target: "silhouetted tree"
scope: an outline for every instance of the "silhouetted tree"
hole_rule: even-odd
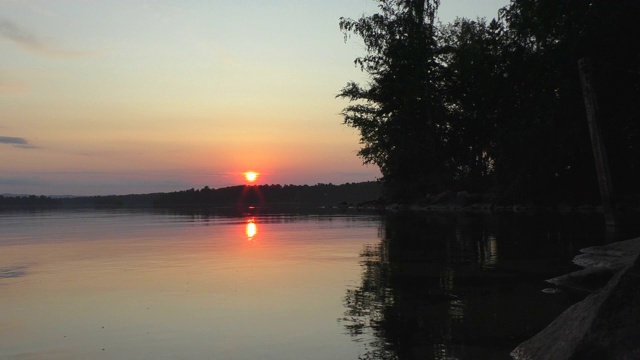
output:
[[[495,170],[497,121],[502,104],[503,70],[502,51],[503,25],[495,20],[488,23],[482,19],[472,20],[458,18],[453,23],[440,27],[440,39],[442,50],[440,59],[443,65],[443,100],[446,105],[449,134],[446,140],[451,156],[449,160],[454,168],[454,180],[469,191],[481,191],[495,183],[493,177]]]
[[[380,184],[374,181],[358,183],[349,183],[340,185],[326,184],[317,184],[312,186],[304,185],[267,185],[245,186],[241,185],[214,189],[207,187],[200,190],[191,189],[183,191],[160,194],[154,201],[154,205],[158,207],[211,207],[237,205],[250,205],[297,204],[312,206],[330,206],[341,203],[354,204],[378,199],[380,195]]]
[[[595,67],[604,135],[616,188],[625,197],[640,196],[635,188],[640,180],[640,63],[640,43],[632,37],[640,31],[640,2],[628,0],[512,0],[493,21],[458,19],[451,24],[436,26],[435,19],[439,1],[377,0],[381,13],[357,19],[340,19],[340,27],[347,37],[353,33],[364,41],[366,54],[354,61],[371,78],[366,86],[351,82],[337,95],[353,102],[343,110],[344,123],[359,130],[362,147],[359,154],[365,162],[380,166],[388,197],[409,200],[444,189],[498,192],[503,203],[523,202],[598,201],[598,190],[577,65],[579,58],[590,57]]]
[[[640,92],[638,69],[640,46],[630,35],[640,31],[637,19],[640,14],[640,4],[636,1],[583,0],[579,1],[514,0],[500,12],[507,31],[503,40],[504,58],[505,98],[509,99],[500,109],[497,140],[500,145],[497,171],[501,183],[512,188],[508,195],[518,199],[545,199],[596,200],[598,194],[590,141],[579,80],[577,61],[583,57],[591,57],[595,65],[601,97],[602,123],[614,170],[614,175],[622,192],[630,190],[619,181],[626,178],[639,179],[638,164],[638,151],[639,111],[636,100]]]
[[[356,19],[341,18],[340,27],[347,37],[352,33],[362,38],[368,54],[356,59],[355,63],[371,77],[367,87],[350,81],[337,95],[354,102],[343,110],[344,123],[359,130],[363,147],[359,152],[364,162],[378,165],[383,175],[387,190],[395,197],[407,197],[428,188],[436,186],[442,182],[435,179],[445,173],[442,137],[446,130],[443,125],[443,107],[438,95],[438,86],[440,75],[440,65],[436,60],[437,44],[435,34],[435,16],[439,0],[378,0],[380,13]]]

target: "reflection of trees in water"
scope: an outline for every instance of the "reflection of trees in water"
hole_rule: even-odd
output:
[[[471,216],[399,214],[387,216],[384,220],[379,243],[366,246],[362,252],[362,281],[358,287],[348,290],[344,299],[346,309],[342,323],[354,340],[363,343],[365,353],[361,359],[507,359],[509,351],[516,345],[541,329],[572,302],[567,295],[547,296],[540,291],[544,285],[542,280],[566,271],[575,250],[572,238],[577,235],[557,225],[567,225],[562,221],[552,223],[535,218],[506,219]]]
[[[452,335],[451,323],[463,319],[465,302],[454,295],[455,270],[449,266],[425,266],[425,260],[437,254],[447,263],[465,262],[462,258],[468,251],[460,241],[463,237],[459,230],[449,225],[431,227],[427,218],[425,222],[410,217],[394,216],[385,220],[381,243],[366,246],[361,254],[363,270],[361,287],[347,291],[345,298],[346,309],[345,326],[352,336],[365,343],[366,352],[361,359],[399,359],[413,357],[419,353],[438,359],[448,359],[446,343],[450,342]],[[425,237],[442,238],[444,231],[450,234],[453,238],[433,248],[421,246]],[[424,337],[432,339],[429,349],[424,349],[422,345]],[[436,314],[430,314],[429,307],[439,304]],[[431,332],[432,323],[439,327]]]
[[[360,359],[394,359],[395,355],[390,346],[386,344],[385,323],[385,308],[393,303],[392,293],[387,286],[389,273],[389,265],[385,241],[375,245],[367,244],[360,256],[364,259],[362,263],[363,268],[362,283],[357,289],[348,289],[344,301],[346,309],[343,320],[344,325],[350,335],[359,341],[367,341],[372,338],[371,342],[363,344],[368,352]]]

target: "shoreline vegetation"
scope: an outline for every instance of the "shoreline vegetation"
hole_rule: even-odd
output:
[[[201,208],[205,209],[244,206],[272,206],[297,208],[302,205],[309,207],[337,206],[342,207],[356,206],[358,204],[365,204],[379,198],[382,186],[376,181],[356,183],[348,183],[337,185],[320,183],[313,185],[243,185],[224,187],[216,189],[206,186],[201,189],[191,189],[180,191],[160,193],[116,195],[76,196],[56,196],[12,195],[8,194],[0,195],[0,208],[130,208]]]
[[[350,102],[342,111],[344,124],[359,131],[361,148],[358,153],[365,163],[379,166],[389,210],[466,211],[601,211],[607,230],[620,226],[614,213],[633,213],[633,222],[637,223],[640,171],[640,108],[637,100],[640,95],[639,42],[632,39],[639,29],[640,1],[583,0],[573,1],[511,0],[493,20],[460,18],[443,25],[437,17],[440,0],[377,0],[380,12],[355,19],[341,17],[339,25],[346,38],[356,37],[364,47],[364,53],[354,62],[368,77],[364,83],[348,82],[336,96]],[[601,289],[565,312],[544,331],[517,347],[511,354],[515,359],[640,359],[637,336],[640,325],[639,301],[640,258],[637,247],[632,250],[633,264],[622,270]]]
[[[640,110],[637,99],[640,94],[639,43],[632,38],[639,28],[640,2],[599,0],[571,1],[512,0],[492,19],[473,19],[459,18],[445,25],[438,20],[439,0],[376,0],[380,11],[357,18],[341,18],[339,24],[346,41],[357,41],[365,51],[353,61],[368,78],[362,82],[348,82],[336,96],[350,102],[342,111],[343,124],[359,131],[361,147],[358,154],[365,163],[380,167],[385,198],[397,203],[414,203],[431,208],[440,203],[423,200],[450,190],[457,194],[464,191],[474,194],[495,194],[495,199],[480,201],[513,210],[537,207],[580,207],[601,202],[599,179],[610,177],[611,200],[624,208],[631,206],[620,201],[639,204],[638,184],[640,177]],[[445,209],[455,208],[459,199],[454,196]],[[583,91],[587,72],[588,86],[592,91]],[[596,161],[608,164],[597,171]]]
[[[496,194],[471,194],[466,191],[454,192],[450,190],[409,202],[394,202],[383,198],[383,186],[378,180],[358,183],[302,185],[239,185],[214,189],[207,186],[201,189],[190,189],[176,192],[119,195],[69,196],[18,195],[6,194],[0,195],[0,209],[51,208],[166,208],[208,209],[238,207],[275,207],[282,210],[305,208],[330,209],[348,209],[383,211],[468,212],[496,213],[511,212],[603,213],[603,205],[588,203],[510,203],[498,198]],[[618,202],[617,211],[623,213],[640,213],[640,202],[636,201]]]

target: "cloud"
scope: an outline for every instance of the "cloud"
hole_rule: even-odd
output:
[[[10,20],[6,19],[0,19],[0,35],[7,39],[11,40],[17,43],[28,47],[35,48],[40,48],[44,46],[37,37],[26,30],[22,29]]]
[[[37,148],[37,147],[29,143],[26,139],[18,137],[17,137],[0,136],[0,144],[4,144],[11,145],[15,147],[31,149],[33,148]]]
[[[22,27],[10,20],[5,18],[0,18],[0,39],[4,39],[13,42],[19,46],[30,51],[45,55],[61,57],[81,57],[93,55],[91,52],[71,50],[58,47],[45,41],[36,34]]]
[[[4,267],[0,268],[0,279],[8,279],[22,277],[26,275],[27,271],[26,272],[27,268],[26,266],[12,266],[8,267]]]
[[[0,136],[0,143],[9,144],[18,144],[16,145],[24,144],[28,144],[28,142],[23,138],[16,137],[12,137]]]

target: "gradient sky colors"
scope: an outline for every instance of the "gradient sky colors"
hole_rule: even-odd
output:
[[[357,132],[341,124],[340,110],[347,104],[334,96],[348,80],[367,81],[352,61],[365,50],[355,37],[345,44],[337,23],[341,16],[354,18],[377,11],[375,3],[369,0],[224,0],[147,0],[0,0],[0,193],[61,194],[83,195],[145,193],[243,184],[246,170],[260,172],[258,183],[303,184],[356,182],[376,179],[380,175],[376,166],[363,166],[356,153],[359,147]],[[494,17],[507,0],[442,0],[440,19],[447,23],[457,17]]]

